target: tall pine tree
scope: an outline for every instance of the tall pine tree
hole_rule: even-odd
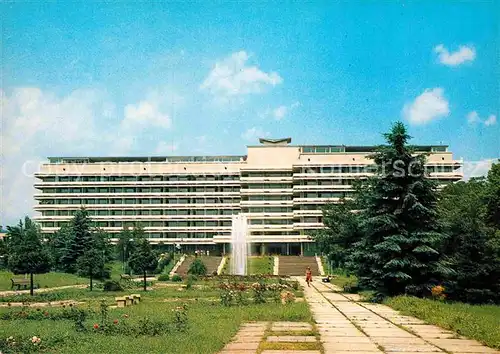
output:
[[[405,293],[420,295],[428,293],[431,287],[440,281],[445,274],[452,272],[442,260],[439,250],[445,237],[440,231],[437,223],[435,206],[437,198],[436,183],[426,177],[424,168],[426,156],[414,153],[413,149],[406,144],[410,138],[402,122],[395,123],[390,132],[384,135],[388,145],[382,146],[371,156],[377,167],[375,175],[362,185],[358,199],[358,203],[362,208],[359,215],[360,227],[363,233],[362,239],[355,244],[354,259],[356,264],[360,286],[376,290],[379,295],[393,295]]]
[[[67,272],[74,273],[77,271],[77,259],[83,254],[85,250],[89,248],[92,241],[92,235],[91,230],[92,222],[86,209],[82,208],[75,213],[73,218],[70,223],[70,229],[71,235],[67,243],[66,248],[62,257],[61,262]]]

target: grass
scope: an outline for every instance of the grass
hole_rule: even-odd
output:
[[[261,257],[249,257],[247,261],[247,274],[273,274],[274,261],[274,257],[266,256]]]
[[[414,316],[427,322],[456,332],[461,335],[477,340],[488,346],[496,348],[500,348],[500,305],[472,305],[461,303],[449,303],[407,296],[399,296],[388,299],[385,303],[390,306],[406,315]]]
[[[255,275],[260,274],[273,274],[274,262],[274,257],[270,256],[252,256],[247,258],[247,274]],[[226,263],[222,271],[222,274],[231,274],[231,260],[228,256]]]
[[[145,318],[160,321],[172,321],[174,314],[172,310],[179,305],[178,301],[172,302],[163,300],[180,298],[186,301],[188,308],[188,330],[184,332],[177,332],[156,336],[143,336],[133,337],[122,335],[106,335],[89,332],[76,332],[71,321],[63,320],[51,320],[47,319],[35,320],[18,319],[14,320],[0,320],[0,338],[37,336],[41,337],[42,341],[62,337],[62,341],[50,348],[50,353],[69,353],[84,354],[92,352],[103,353],[134,353],[138,352],[151,353],[217,353],[234,336],[242,323],[250,321],[301,321],[312,322],[312,317],[307,303],[294,303],[286,305],[277,304],[271,301],[265,304],[227,307],[220,305],[217,281],[199,281],[194,284],[203,287],[179,291],[183,284],[172,287],[155,287],[153,291],[144,292],[133,289],[122,293],[106,293],[99,290],[91,292],[86,289],[70,289],[50,294],[59,294],[60,299],[76,299],[87,302],[82,308],[90,307],[95,310],[85,322],[86,328],[91,328],[93,324],[99,322],[98,305],[101,299],[105,299],[108,304],[114,303],[114,297],[122,294],[141,293],[141,304],[125,308],[109,309],[109,318],[136,323]],[[12,308],[0,308],[0,312],[17,311]],[[58,308],[47,308],[47,311],[62,311]],[[48,296],[48,294],[41,294],[34,297]],[[128,318],[124,319],[122,314],[128,314]],[[214,298],[218,301],[208,301]]]
[[[34,284],[40,284],[40,288],[51,287],[56,287],[70,285],[84,284],[88,283],[88,279],[76,276],[77,275],[55,272],[50,272],[50,273],[34,275]],[[24,278],[24,275],[14,275],[13,273],[6,271],[0,271],[0,291],[7,290],[11,290],[11,278]],[[28,277],[29,280],[29,274]]]

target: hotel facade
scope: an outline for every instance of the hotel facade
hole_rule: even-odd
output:
[[[323,228],[321,206],[353,196],[353,180],[367,178],[373,172],[373,161],[367,157],[376,148],[368,146],[303,146],[291,145],[291,138],[283,139],[260,139],[260,145],[248,146],[247,154],[238,156],[88,157],[51,157],[36,175],[36,220],[40,223],[43,233],[53,233],[70,220],[74,212],[83,206],[87,209],[96,226],[114,235],[138,222],[143,226],[152,243],[179,244],[185,253],[198,249],[210,250],[213,255],[229,251],[232,215],[243,213],[247,216],[253,253],[296,254],[313,255],[316,247],[310,237],[312,231]],[[428,153],[427,172],[442,185],[462,179],[461,161],[454,160],[446,145],[416,147],[419,153]]]

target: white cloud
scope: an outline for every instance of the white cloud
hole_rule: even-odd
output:
[[[404,117],[411,123],[416,125],[429,123],[431,121],[441,117],[449,115],[449,103],[443,95],[445,91],[441,88],[435,88],[431,89],[427,89],[412,102],[404,105],[403,112]]]
[[[495,125],[496,123],[496,116],[494,115],[490,115],[484,122],[485,125],[488,126]]]
[[[257,127],[252,127],[243,132],[241,136],[242,138],[248,141],[255,142],[260,138],[269,136],[269,132],[264,132],[261,128]]]
[[[267,110],[264,115],[270,115],[276,119],[276,120],[280,120],[284,118],[288,115],[291,111],[300,106],[300,102],[297,101],[288,106],[286,105],[282,105],[275,108],[271,110]]]
[[[482,123],[486,126],[496,125],[496,116],[492,114],[486,119],[482,121],[479,115],[476,111],[472,111],[467,115],[467,119],[469,123],[469,124]]]
[[[170,128],[172,121],[168,115],[161,112],[157,102],[144,100],[136,104],[129,104],[124,107],[124,116],[123,125],[126,127],[134,127],[153,126],[167,129]]]
[[[478,113],[475,111],[471,111],[467,116],[468,123],[470,124],[474,124],[480,122],[480,119]]]
[[[461,45],[457,51],[450,53],[447,48],[445,48],[443,44],[438,44],[433,50],[438,54],[438,58],[441,64],[449,66],[457,66],[465,62],[474,60],[476,56],[476,52],[474,48],[470,46]]]
[[[283,80],[278,73],[274,72],[267,73],[261,70],[256,66],[250,66],[246,64],[250,56],[244,51],[240,51],[234,53],[220,61],[216,62],[214,67],[200,86],[200,89],[209,91],[212,95],[225,97],[261,93],[266,86],[275,86],[281,84]]]
[[[169,154],[174,152],[178,150],[179,146],[179,144],[174,142],[170,143],[163,141],[161,142],[159,142],[155,150],[155,153],[158,154]]]
[[[75,156],[101,154],[114,155],[130,153],[136,139],[138,127],[170,127],[170,121],[160,108],[160,100],[153,97],[149,97],[135,105],[128,105],[119,109],[107,100],[105,92],[94,90],[75,90],[66,95],[59,96],[35,87],[23,87],[14,89],[8,94],[0,90],[1,108],[1,122],[0,189],[0,224],[13,223],[25,215],[33,215],[34,172],[39,171],[39,164],[46,161],[46,156]],[[124,112],[123,117],[118,117],[116,112]],[[115,123],[104,124],[104,120]]]
[[[493,163],[500,163],[500,158],[495,159],[484,159],[476,161],[464,161],[463,164],[462,170],[464,177],[462,179],[466,181],[473,177],[477,177],[486,176],[491,167]]]

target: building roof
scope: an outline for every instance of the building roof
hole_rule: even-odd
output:
[[[236,163],[246,161],[247,155],[221,155],[219,156],[121,156],[108,156],[94,157],[90,156],[70,157],[48,157],[49,163],[75,163],[79,164],[86,163],[107,163],[111,162],[118,163],[131,163],[136,162],[140,163],[151,162],[185,163],[190,162],[211,162]],[[359,146],[337,145],[287,145],[291,142],[291,138],[275,139],[262,139],[258,140],[265,145],[256,145],[248,147],[258,147],[262,148],[272,146],[286,146],[290,147],[301,148],[301,152],[306,154],[311,153],[370,153],[375,151],[380,146]],[[416,151],[421,152],[446,152],[449,145],[415,145],[411,147]]]

